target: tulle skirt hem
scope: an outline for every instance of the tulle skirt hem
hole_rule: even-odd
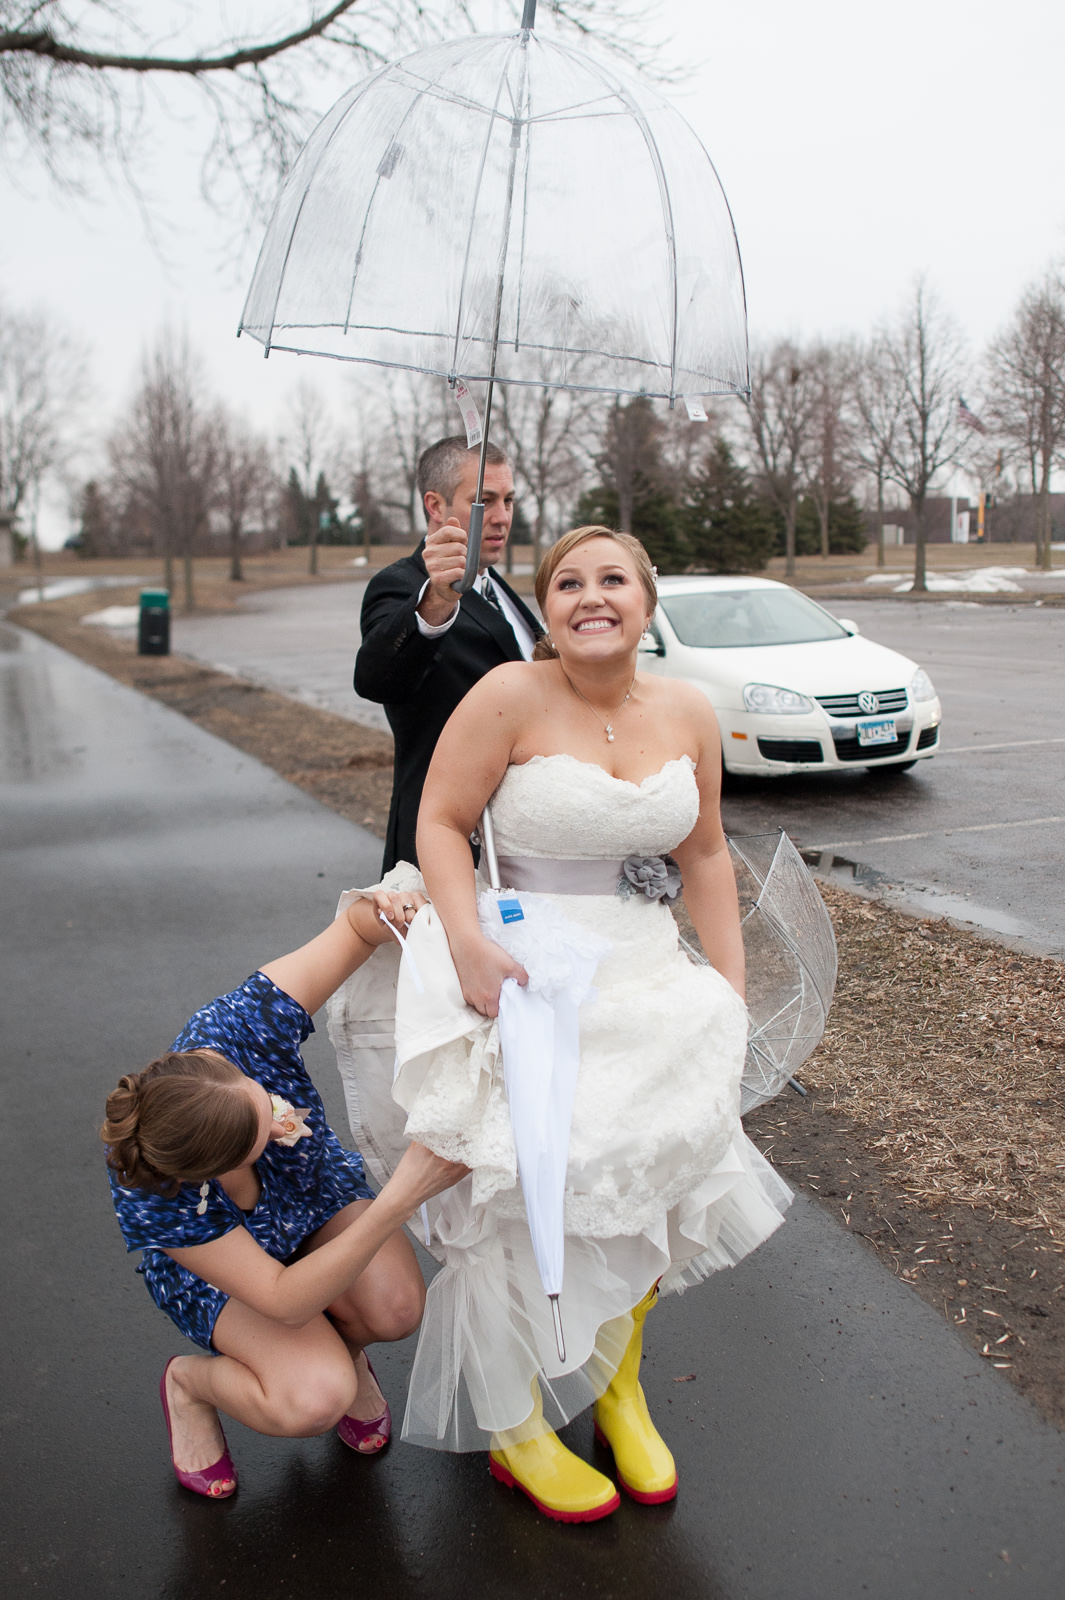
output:
[[[631,1332],[630,1311],[658,1279],[663,1293],[680,1292],[744,1258],[778,1227],[792,1193],[741,1131],[736,1133],[722,1162],[685,1200],[660,1216],[657,1226],[638,1235],[596,1239],[568,1234],[560,1305],[567,1357],[559,1356],[549,1302],[539,1282],[527,1223],[470,1203],[468,1182],[446,1195],[440,1226],[445,1264],[429,1289],[402,1429],[405,1441],[450,1452],[490,1449],[495,1435],[506,1432],[510,1442],[571,1421],[603,1393],[617,1369]],[[539,1386],[543,1417],[533,1403],[534,1384]]]

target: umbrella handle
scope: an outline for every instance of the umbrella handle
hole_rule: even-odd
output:
[[[558,1302],[559,1296],[555,1293],[548,1296],[551,1305],[557,1349],[560,1360],[564,1363],[566,1359],[566,1351],[560,1311]]]
[[[480,498],[481,488],[478,492],[478,500],[471,505],[470,510],[465,568],[462,577],[451,586],[460,594],[468,592],[472,587],[479,569],[484,511],[485,507]]]
[[[498,891],[502,887],[494,836],[494,829],[489,808],[486,804],[481,816],[478,829],[481,841],[484,863],[487,868],[490,887]]]
[[[496,355],[494,346],[492,358],[492,370],[487,390],[484,422],[478,466],[478,473],[475,498],[470,508],[468,527],[466,560],[463,575],[452,587],[461,595],[471,589],[479,571],[482,540],[484,509],[483,494],[492,406]],[[494,340],[498,345],[500,306],[497,297],[496,320]]]

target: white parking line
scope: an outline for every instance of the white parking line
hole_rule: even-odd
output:
[[[942,746],[937,753],[941,755],[946,754],[981,753],[988,751],[1013,749],[1059,743],[1065,743],[1065,736],[1054,736],[1049,738],[988,744],[965,747]]]
[[[1065,816],[1048,817],[1010,822],[973,825],[878,837],[860,840],[856,839],[817,844],[803,845],[803,850],[837,850],[845,848],[857,848],[895,842],[908,842],[959,834],[1010,829],[1029,826],[1043,826],[1065,823]]]

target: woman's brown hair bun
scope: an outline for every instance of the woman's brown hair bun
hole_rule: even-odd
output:
[[[239,1068],[212,1050],[165,1053],[142,1072],[124,1076],[106,1100],[106,1119],[100,1131],[107,1150],[107,1163],[125,1187],[173,1195],[182,1182],[199,1182],[232,1170],[246,1160],[259,1135],[259,1113],[245,1086],[251,1082]]]

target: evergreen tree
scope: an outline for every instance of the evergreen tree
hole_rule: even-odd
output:
[[[291,467],[283,495],[282,519],[287,545],[306,545],[310,542],[311,522],[315,508],[305,494],[296,468]]]
[[[652,560],[662,573],[685,571],[689,564],[681,509],[675,481],[664,464],[662,447],[663,425],[647,397],[638,396],[627,403],[616,402],[604,432],[601,452],[596,462],[602,481],[581,496],[576,511],[577,523],[597,523],[630,532],[643,542]]]
[[[396,541],[396,529],[372,487],[369,473],[363,470],[356,473],[352,480],[351,497],[355,504],[360,532],[359,536],[368,556],[370,545],[386,545]]]
[[[829,553],[863,552],[868,541],[864,515],[853,495],[829,502],[828,511]],[[816,505],[812,499],[805,497],[799,503],[796,525],[796,551],[802,555],[816,555],[821,553],[821,529]],[[778,554],[783,550],[782,537],[778,535]]]
[[[714,439],[702,465],[690,482],[683,510],[689,558],[693,565],[717,573],[763,570],[774,548],[776,530],[772,509],[754,494],[746,470],[735,461],[727,441],[719,435]]]
[[[331,494],[324,471],[319,471],[313,501],[310,508],[313,518],[317,542],[323,544],[335,544],[347,542],[347,535],[339,522],[338,513],[339,501]]]
[[[672,496],[660,490],[651,490],[635,496],[630,526],[622,530],[633,534],[643,543],[652,562],[661,574],[685,572],[690,564],[684,534],[682,511]],[[618,529],[620,523],[618,495],[615,490],[601,485],[582,495],[576,507],[575,525],[596,524]]]
[[[98,558],[113,551],[115,543],[111,533],[111,516],[103,494],[96,480],[90,480],[85,484],[81,495],[77,551],[81,558]]]

